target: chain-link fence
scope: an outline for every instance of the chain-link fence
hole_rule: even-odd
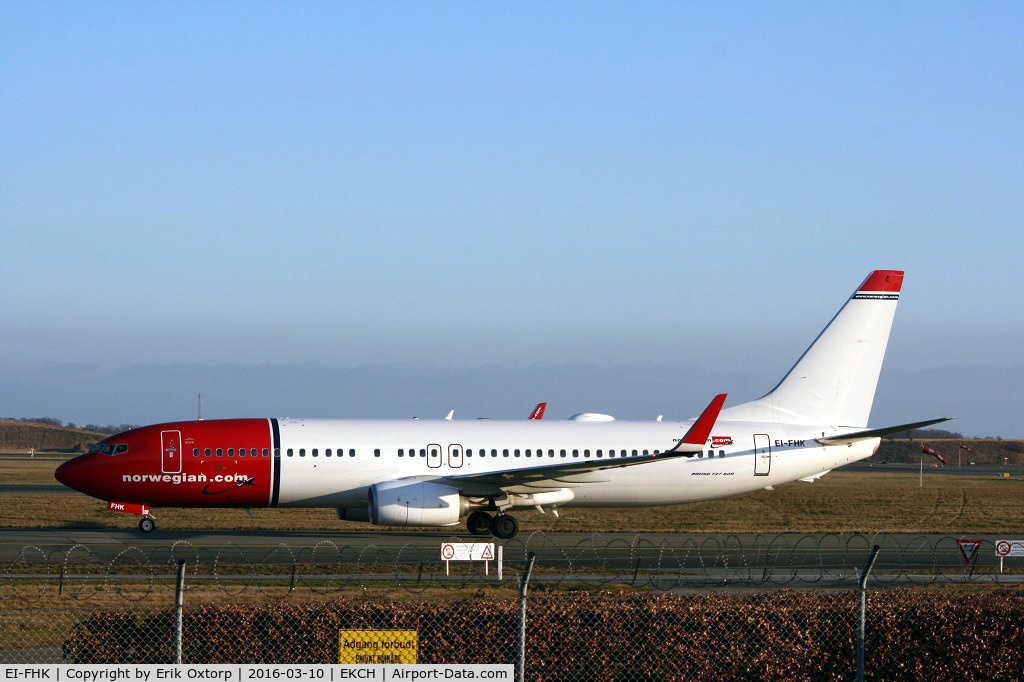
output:
[[[566,549],[564,539],[537,537],[504,545],[502,579],[495,564],[443,562],[438,549],[362,547],[198,547],[185,543],[161,547],[23,548],[6,567],[0,587],[0,663],[227,663],[406,662],[411,654],[419,663],[513,663],[527,680],[851,679],[857,675],[860,579],[873,542],[881,547],[864,599],[864,673],[867,679],[1024,679],[1024,591],[1019,589],[1020,573],[1002,572],[980,561],[984,545],[967,562],[955,539],[890,536],[774,539],[734,536],[663,546],[589,538]],[[537,557],[526,596],[519,595],[529,553]],[[175,571],[184,566],[180,590]]]

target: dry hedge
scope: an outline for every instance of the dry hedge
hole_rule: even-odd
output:
[[[531,597],[528,606],[527,679],[545,682],[567,681],[678,680],[696,678],[754,680],[849,680],[854,673],[857,602],[856,592],[804,593],[785,591],[759,594],[643,595],[550,595]],[[483,598],[444,602],[345,600],[321,603],[186,607],[184,614],[184,660],[191,663],[329,663],[337,660],[338,629],[416,629],[419,633],[421,663],[513,663],[516,637],[516,600]],[[868,677],[881,680],[1024,679],[1024,596],[1020,593],[955,593],[887,591],[870,594],[868,606]],[[141,618],[126,610],[99,610],[77,625],[64,647],[80,663],[155,663],[171,661],[173,612]]]

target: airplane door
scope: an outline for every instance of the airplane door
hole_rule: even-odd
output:
[[[463,462],[463,449],[461,445],[453,444],[449,446],[448,459],[449,466],[453,468],[458,468],[462,466]]]
[[[441,446],[436,444],[432,444],[427,446],[427,462],[429,467],[434,468],[440,467],[442,463]]]
[[[161,431],[161,469],[162,473],[181,473],[182,469],[182,457],[181,436],[180,431]]]
[[[770,472],[771,452],[769,436],[766,434],[754,434],[754,475],[768,475]]]

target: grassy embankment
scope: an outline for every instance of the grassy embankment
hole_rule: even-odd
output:
[[[916,474],[834,472],[813,483],[798,482],[724,499],[672,507],[629,509],[565,509],[560,519],[530,511],[518,514],[523,531],[722,532],[864,532],[921,533],[1024,532],[1024,479],[1017,477],[1006,479],[984,476],[936,474],[926,471],[922,488]],[[154,509],[160,528],[187,530],[385,530],[370,525],[338,522],[332,509],[255,509],[251,519],[242,509]],[[130,529],[138,522],[136,516],[109,512],[104,502],[78,495],[0,495],[0,527],[66,527],[106,529]],[[52,473],[59,461],[0,461],[0,483],[53,484]]]

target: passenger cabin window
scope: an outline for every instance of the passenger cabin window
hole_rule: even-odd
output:
[[[498,454],[497,449],[492,449],[491,452],[491,456],[493,457],[497,457]]]
[[[267,448],[263,448],[262,451],[262,456],[264,457],[268,457],[269,455],[269,449]]]
[[[514,457],[520,457],[520,451],[519,449],[515,449],[514,452]]]
[[[468,457],[472,457],[472,449],[467,449],[465,452],[465,456]]]
[[[287,455],[288,457],[292,457],[294,454],[294,452],[292,448],[288,448],[290,449],[287,449]]]
[[[204,456],[206,457],[210,457],[212,453],[210,448],[205,448],[204,451]]]
[[[375,449],[374,452],[374,456],[376,457],[380,457],[380,449]]]
[[[239,457],[243,457],[247,456],[247,449],[245,448],[240,448],[239,451]]]
[[[332,455],[332,450],[329,448],[325,450],[325,456],[327,457],[331,457]]]
[[[548,455],[549,457],[553,457],[555,456],[555,452],[553,449],[549,449],[548,451]]]
[[[218,457],[222,457],[223,455],[223,449],[221,448],[217,448],[216,453],[216,454]]]
[[[509,450],[507,449],[503,449],[503,457],[509,457]]]
[[[567,455],[567,453],[565,449],[561,449],[560,452],[560,457],[565,458]]]
[[[312,455],[313,457],[317,457],[318,455],[318,449],[314,448],[313,450],[312,448]]]
[[[193,455],[194,457],[198,457],[200,453],[200,449],[198,448],[194,448],[193,451]]]
[[[602,456],[602,451],[603,450],[599,449],[597,450],[596,451],[596,457],[601,458]]]
[[[305,448],[300,448],[299,451],[299,457],[305,457],[306,453]]]
[[[399,458],[404,456],[404,450],[400,448],[399,448],[397,453]]]
[[[228,451],[228,455],[229,457],[233,457],[235,453],[234,452],[234,448],[229,448]]]
[[[574,449],[572,452],[572,456],[575,458],[578,458],[579,456],[579,451],[578,449]]]
[[[356,456],[356,452],[354,449],[350,449],[349,451],[349,455],[350,457],[354,457]]]

